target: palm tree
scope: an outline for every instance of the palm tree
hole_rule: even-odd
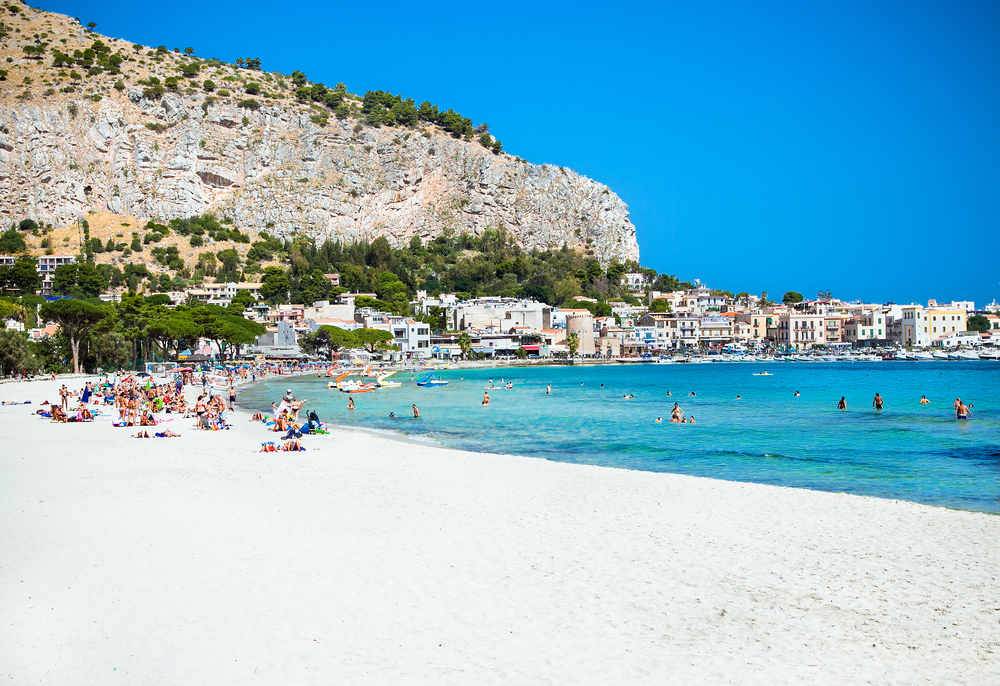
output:
[[[571,358],[575,357],[579,348],[579,334],[575,332],[567,334],[567,345],[569,349],[569,354]]]
[[[462,352],[463,359],[467,358],[472,345],[471,336],[466,332],[462,332],[458,338],[458,344]]]

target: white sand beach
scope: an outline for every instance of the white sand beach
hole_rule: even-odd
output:
[[[143,440],[107,421],[60,425],[32,416],[40,401],[54,397],[63,380],[0,384],[0,400],[33,400],[34,406],[0,406],[0,684],[1000,684],[1000,518],[888,500],[455,451],[350,430],[304,440],[305,453],[260,453],[260,443],[274,437],[239,411],[229,432],[196,432],[190,419],[165,424],[182,437]]]

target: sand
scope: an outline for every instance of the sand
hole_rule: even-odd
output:
[[[306,453],[259,453],[260,442],[273,436],[238,412],[231,432],[198,432],[184,419],[166,424],[182,438],[139,440],[107,421],[59,426],[31,416],[31,407],[0,407],[0,683],[25,684],[787,684],[1000,684],[1000,518],[896,501],[456,451],[349,430],[306,441]],[[53,398],[58,382],[0,384],[1,400]]]

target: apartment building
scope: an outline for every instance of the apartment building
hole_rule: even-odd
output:
[[[776,344],[782,348],[796,350],[806,350],[817,344],[825,344],[826,340],[825,330],[826,314],[805,313],[793,310],[779,315],[776,328]]]
[[[927,314],[929,321],[931,345],[941,345],[944,338],[953,333],[967,331],[967,310],[949,306],[945,308],[935,306],[927,308]]]
[[[930,323],[927,311],[920,305],[913,304],[901,306],[901,315],[898,321],[899,325],[898,334],[896,330],[896,320],[894,320],[894,330],[893,341],[907,347],[925,347],[931,345]]]

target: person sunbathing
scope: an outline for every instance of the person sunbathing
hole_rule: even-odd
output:
[[[52,403],[51,407],[52,419],[51,421],[56,422],[67,422],[68,418],[61,406]]]
[[[180,434],[172,431],[168,429],[163,430],[165,431],[155,433],[155,437],[180,437]]]

